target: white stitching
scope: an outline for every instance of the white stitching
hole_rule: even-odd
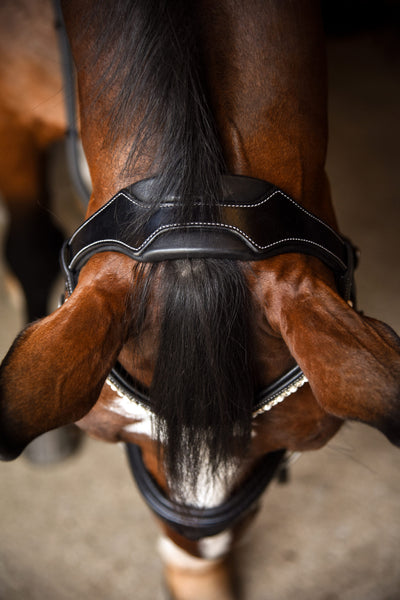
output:
[[[218,204],[222,207],[233,208],[248,208],[250,209],[258,207],[269,201],[274,195],[279,194],[288,200],[296,207],[328,229],[332,232],[341,243],[343,241],[338,234],[326,223],[310,212],[299,204],[292,198],[283,192],[282,190],[276,189],[260,201],[254,204]],[[137,206],[142,206],[144,205],[133,196],[128,196],[123,190],[119,193]],[[160,208],[166,207],[170,208],[177,205],[174,203],[165,203],[160,205]]]
[[[246,208],[251,209],[261,206],[270,200],[274,195],[279,194],[287,199],[296,207],[328,229],[341,242],[343,241],[338,234],[327,224],[304,208],[293,199],[282,191],[277,189],[276,189],[262,200],[254,204],[220,204],[221,207],[234,208]],[[110,206],[120,195],[136,206],[143,207],[143,204],[133,196],[129,196],[125,191],[120,191],[108,202],[85,221],[76,231],[71,238],[71,242],[76,235],[76,234],[90,222],[94,217],[102,212],[106,208]],[[173,203],[160,204],[159,208],[167,207],[168,209],[176,205]],[[194,223],[193,225],[200,225],[203,223]],[[177,226],[177,224],[172,224],[171,227]],[[181,224],[184,225],[191,225],[193,224]],[[222,224],[214,224],[218,226]],[[204,225],[210,225],[205,223],[204,223]],[[257,246],[257,247],[261,248],[263,247]]]
[[[299,238],[284,238],[262,247],[258,244],[244,232],[237,227],[225,224],[217,223],[192,222],[194,223],[177,224],[177,223],[161,226],[154,231],[139,247],[130,246],[127,244],[118,240],[108,239],[97,240],[92,243],[87,245],[74,256],[69,266],[70,270],[77,262],[80,255],[87,252],[91,248],[95,247],[100,244],[113,242],[137,253],[141,253],[142,249],[149,245],[158,234],[167,230],[180,229],[184,227],[216,227],[234,231],[245,238],[249,243],[260,250],[265,250],[285,242],[302,242],[319,247],[340,262],[345,270],[345,265],[339,257],[322,245],[307,239]]]

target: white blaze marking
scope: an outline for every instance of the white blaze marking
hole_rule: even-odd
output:
[[[199,558],[191,555],[176,544],[170,539],[164,536],[161,536],[158,541],[158,551],[162,559],[165,564],[177,567],[183,569],[200,571],[209,569],[210,567],[219,562],[219,560],[226,552],[217,555],[214,551],[214,556],[209,558],[206,556],[203,558]],[[225,532],[221,535],[230,535],[230,532]],[[213,538],[203,538],[209,540]],[[217,538],[220,536],[215,536],[213,537]],[[202,539],[199,543],[203,541]]]
[[[232,544],[233,536],[232,532],[229,530],[220,533],[214,536],[206,537],[200,539],[198,543],[199,549],[204,559],[210,560],[214,560],[219,559],[228,553]]]
[[[194,490],[188,486],[183,493],[185,504],[203,508],[208,508],[219,506],[227,497],[238,471],[237,463],[233,460],[220,468],[220,472],[212,476],[208,460],[207,449],[200,450],[204,458]],[[124,431],[139,434],[143,434],[154,439],[153,419],[151,411],[131,400],[107,379],[107,384],[115,394],[113,402],[108,406],[109,410],[136,422],[124,426]],[[203,559],[194,558],[177,546],[170,539],[162,538],[160,542],[160,552],[174,556],[179,561],[184,556],[190,559],[191,564],[203,565],[205,559],[209,561],[215,560],[226,554],[230,547],[232,539],[232,533],[228,530],[217,535],[203,538],[198,542]]]
[[[208,457],[208,449],[203,447],[198,450],[203,457],[198,476],[194,489],[190,486],[184,487],[182,495],[184,503],[193,506],[200,508],[210,508],[221,505],[227,497],[239,472],[238,462],[233,460],[221,466],[216,474],[212,474]]]
[[[106,380],[107,385],[111,388],[115,395],[112,403],[108,405],[108,410],[109,410],[131,420],[135,420],[135,423],[128,424],[123,427],[124,431],[130,433],[142,434],[154,439],[152,420],[152,414],[150,410],[134,402],[122,393],[108,380]]]
[[[208,508],[219,506],[226,498],[238,471],[237,463],[233,460],[220,469],[220,474],[211,475],[207,454],[207,448],[199,451],[205,456],[201,467],[195,489],[187,488],[184,492],[184,498],[185,504],[203,508]],[[199,570],[207,568],[222,557],[229,551],[232,541],[232,532],[228,530],[214,536],[205,537],[199,540],[198,547],[203,558],[194,557],[178,546],[168,538],[161,537],[158,545],[159,551],[164,561],[183,568]],[[139,434],[144,434],[154,439],[153,420],[151,411],[133,401],[120,391],[111,381],[107,380],[107,384],[115,394],[113,402],[107,406],[109,410],[136,422],[124,426],[124,431]]]

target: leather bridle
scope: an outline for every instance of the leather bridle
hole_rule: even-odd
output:
[[[141,231],[134,229],[133,225],[151,197],[153,179],[143,180],[119,192],[105,205],[80,226],[70,239],[64,244],[61,255],[61,263],[65,275],[67,295],[71,293],[76,285],[80,269],[94,253],[110,250],[124,253],[138,261],[157,261],[177,258],[204,257],[230,258],[248,261],[257,260],[283,253],[296,252],[314,255],[333,270],[339,292],[345,300],[355,305],[354,271],[357,261],[357,251],[347,239],[341,236],[319,218],[306,210],[280,189],[269,183],[253,178],[229,175],[225,177],[224,196],[221,202],[221,223],[196,222],[174,225],[174,203],[180,199],[165,199]],[[88,204],[89,192],[80,172],[77,144],[78,134],[76,126],[75,83],[73,61],[64,22],[60,0],[54,0],[55,24],[59,40],[68,126],[67,135],[67,154],[71,176],[84,204]],[[307,381],[297,365],[258,395],[254,403],[255,414],[269,409]],[[133,396],[149,408],[151,403],[146,395],[117,367],[110,375],[112,383],[129,398]]]
[[[319,218],[306,210],[275,185],[253,178],[229,175],[224,178],[224,196],[220,205],[221,223],[205,223],[201,221],[174,225],[174,206],[179,199],[166,198],[141,231],[134,229],[134,225],[151,198],[154,179],[146,179],[118,192],[110,201],[81,225],[62,248],[61,263],[65,275],[67,295],[71,293],[76,285],[80,269],[94,253],[110,250],[124,253],[139,261],[157,261],[177,258],[206,257],[228,258],[247,261],[258,260],[283,253],[296,252],[311,254],[322,260],[334,272],[339,292],[345,300],[355,305],[354,271],[357,261],[357,251],[348,240],[338,234]],[[59,0],[53,0],[55,15],[55,26],[58,34],[65,91],[65,101],[68,125],[67,136],[67,154],[71,176],[84,204],[88,204],[89,192],[80,171],[77,144],[79,135],[76,126],[75,83],[72,55]],[[254,415],[267,411],[307,381],[297,365],[257,395],[254,401]],[[151,403],[146,393],[117,365],[110,375],[110,382],[128,397],[151,408]]]
[[[180,202],[179,198],[164,198],[143,228],[139,229],[134,226],[152,200],[153,179],[143,180],[120,191],[106,204],[84,222],[64,245],[61,254],[61,261],[66,281],[66,293],[71,294],[77,283],[80,270],[94,254],[109,251],[122,252],[138,262],[153,262],[183,258],[227,258],[242,261],[260,260],[283,253],[305,253],[317,257],[333,271],[339,293],[347,301],[355,305],[354,271],[357,261],[357,252],[351,243],[273,184],[249,177],[226,175],[223,182],[224,193],[219,206],[220,219],[216,222],[201,219],[201,199],[198,201],[198,219],[195,205],[192,219],[184,224],[175,220],[176,204]],[[238,521],[245,512],[251,508],[272,479],[285,463],[285,449],[266,454],[240,488],[218,507],[198,509],[180,504],[170,499],[157,485],[143,463],[140,447],[133,444],[126,444],[130,466],[138,487],[147,503],[156,515],[181,535],[194,540],[217,534]],[[71,54],[59,0],[54,0],[57,30],[59,35],[68,121],[67,152],[71,174],[83,202],[87,204],[89,193],[81,175],[78,161],[75,98],[75,87]],[[253,416],[269,410],[303,385],[307,380],[297,365],[255,396],[253,406]],[[151,411],[151,400],[146,391],[117,363],[106,381],[118,394],[139,404]]]
[[[354,302],[354,270],[356,263],[356,251],[351,243],[273,184],[257,179],[241,176],[228,175],[223,178],[224,196],[219,205],[220,217],[217,223],[194,218],[184,224],[175,221],[176,204],[181,201],[177,197],[164,199],[143,228],[139,229],[134,226],[150,203],[154,179],[146,179],[120,191],[107,203],[84,222],[64,245],[61,254],[61,261],[66,280],[67,293],[71,294],[77,283],[80,270],[93,255],[107,251],[121,252],[136,261],[153,262],[183,258],[227,258],[242,261],[260,260],[284,253],[303,253],[315,256],[333,270],[339,292],[346,301]],[[254,415],[268,410],[302,385],[306,379],[297,365],[265,389],[260,391],[254,400]],[[145,391],[124,370],[119,364],[110,373],[110,381],[126,396],[151,409],[151,401]]]
[[[66,280],[67,293],[71,294],[77,283],[80,270],[93,255],[108,251],[120,252],[137,261],[152,262],[182,258],[228,258],[243,261],[261,260],[279,254],[296,252],[314,255],[333,270],[339,294],[347,301],[354,303],[354,270],[357,260],[356,250],[351,243],[277,187],[261,180],[240,176],[224,176],[224,196],[219,205],[220,219],[216,222],[206,222],[198,218],[182,224],[175,221],[175,211],[179,198],[165,198],[141,230],[133,226],[151,202],[152,179],[143,180],[119,192],[99,210],[87,219],[63,246],[61,260]],[[132,474],[145,500],[154,513],[177,532],[192,540],[217,534],[236,523],[255,502],[284,463],[285,450],[266,454],[241,487],[218,507],[211,509],[186,506],[172,500],[158,486],[144,465],[140,447],[133,444],[126,444]],[[307,381],[300,368],[296,365],[265,389],[254,397],[253,416],[267,411],[293,393]],[[151,399],[145,389],[131,378],[121,365],[117,363],[106,381],[115,392],[151,411]]]
[[[351,244],[315,215],[305,209],[284,192],[272,184],[255,178],[227,174],[223,179],[224,196],[218,206],[220,214],[217,222],[201,219],[201,200],[194,205],[192,220],[182,223],[175,221],[176,206],[181,200],[175,196],[163,199],[141,229],[134,227],[149,208],[155,179],[146,179],[120,191],[80,226],[63,247],[62,262],[70,292],[75,287],[80,270],[90,257],[99,252],[116,251],[127,255],[136,261],[153,262],[181,258],[226,258],[247,261],[261,260],[284,253],[303,253],[316,256],[334,271],[339,292],[346,300],[350,299],[352,289],[355,251]]]

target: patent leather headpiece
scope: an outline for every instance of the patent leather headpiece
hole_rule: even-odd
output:
[[[179,198],[162,200],[158,208],[140,230],[131,226],[141,218],[149,206],[153,179],[144,180],[120,191],[106,204],[83,223],[65,244],[62,253],[62,262],[70,291],[75,287],[80,269],[96,253],[110,250],[123,253],[138,261],[151,262],[181,258],[227,258],[247,261],[260,260],[283,253],[294,252],[310,254],[319,258],[334,271],[339,291],[348,300],[351,292],[354,263],[354,252],[349,242],[316,216],[305,209],[281,190],[272,184],[254,178],[228,175],[223,180],[224,196],[219,205],[220,217],[218,222],[208,222],[196,217],[185,223],[177,223],[175,219],[175,208]]]

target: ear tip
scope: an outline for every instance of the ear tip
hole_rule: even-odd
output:
[[[29,439],[25,441],[21,442],[21,436],[13,435],[13,428],[9,428],[5,426],[4,420],[0,418],[0,461],[9,462],[14,460],[18,458],[22,453],[24,451],[30,440]]]
[[[378,429],[386,436],[390,443],[400,448],[400,408],[396,412],[396,416],[391,415],[386,418],[382,424],[378,426]]]
[[[22,447],[17,449],[15,446],[11,447],[12,446],[9,447],[0,440],[0,461],[6,462],[10,462],[18,458],[22,453],[25,448],[25,446]]]

